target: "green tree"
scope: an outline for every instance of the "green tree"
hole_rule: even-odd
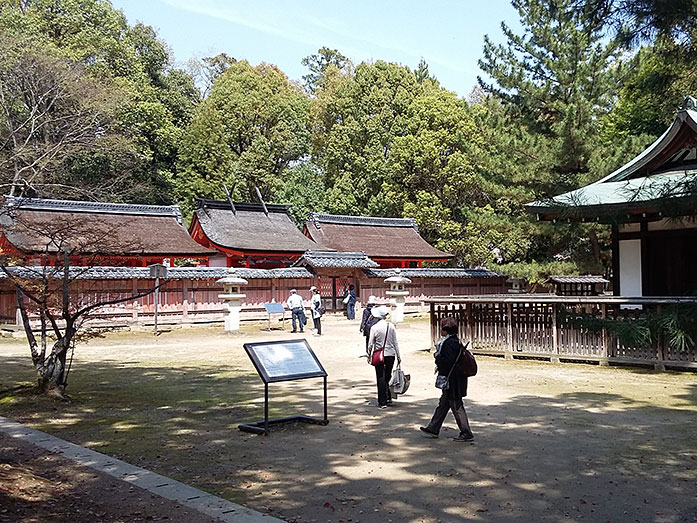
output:
[[[505,45],[495,45],[486,35],[483,59],[479,61],[481,69],[495,81],[489,84],[480,78],[482,86],[504,102],[515,117],[516,124],[523,124],[528,131],[546,142],[543,146],[555,156],[553,169],[545,177],[549,183],[540,187],[545,195],[574,188],[587,181],[588,164],[599,129],[599,123],[610,109],[616,83],[618,42],[607,39],[604,22],[586,17],[573,7],[573,0],[512,0],[519,13],[523,30],[523,35],[516,34],[503,22],[502,29],[507,41]],[[542,173],[531,173],[533,178]]]
[[[234,197],[250,201],[257,200],[255,188],[260,188],[264,198],[271,199],[283,184],[282,173],[294,161],[298,160],[310,150],[310,134],[308,123],[309,99],[276,67],[265,63],[253,68],[246,60],[231,65],[216,81],[210,94],[198,107],[182,141],[179,168],[175,181],[178,202],[190,210],[193,197],[220,197],[224,195],[222,184],[234,187]]]
[[[86,187],[100,180],[113,180],[115,173],[130,172],[132,183],[125,185],[115,184],[110,191],[106,182],[103,191],[94,192],[91,196],[105,199],[164,203],[168,201],[170,181],[173,175],[182,128],[187,125],[199,97],[190,76],[183,71],[172,67],[169,53],[152,28],[139,24],[129,27],[123,14],[104,0],[27,0],[0,5],[0,28],[17,36],[33,38],[73,61],[82,64],[88,73],[104,85],[119,90],[122,98],[115,118],[123,138],[133,144],[129,155],[115,155],[107,151],[77,159],[64,166],[65,182]]]
[[[322,86],[323,79],[328,68],[332,66],[342,72],[350,72],[352,65],[350,60],[336,49],[330,49],[326,47],[322,47],[314,54],[305,57],[301,60],[301,64],[309,69],[310,72],[302,77],[306,91],[313,94],[318,88]]]

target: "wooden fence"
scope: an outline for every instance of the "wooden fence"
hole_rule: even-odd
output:
[[[697,368],[697,347],[681,349],[672,346],[661,337],[644,344],[626,344],[613,334],[604,320],[611,319],[621,322],[638,321],[643,315],[661,311],[663,307],[686,303],[697,304],[697,298],[667,297],[648,298],[608,297],[565,297],[549,295],[490,296],[431,297],[423,300],[430,305],[431,341],[434,346],[440,336],[438,324],[443,317],[452,316],[458,319],[461,339],[470,342],[475,353],[503,356],[507,358],[543,358],[555,362],[564,361],[593,361],[601,364],[620,363],[651,365],[658,369],[673,368]]]

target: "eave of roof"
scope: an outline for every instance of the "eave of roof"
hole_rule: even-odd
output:
[[[506,277],[506,276],[486,268],[404,268],[402,269],[366,269],[363,271],[368,277],[383,278],[399,275],[409,278],[483,278]]]
[[[535,201],[525,205],[525,209],[543,219],[567,218],[572,219],[611,219],[620,214],[643,214],[655,212],[658,208],[660,202],[669,197],[678,209],[682,198],[688,193],[694,194],[694,185],[696,181],[697,165],[646,173],[641,170],[646,170],[650,163],[671,147],[672,143],[687,126],[693,133],[697,133],[697,99],[687,95],[679,108],[673,121],[666,131],[645,150],[623,166],[597,181],[579,189],[544,200]],[[684,190],[691,185],[690,191]]]
[[[300,279],[316,277],[303,267],[292,268],[260,269],[201,267],[169,267],[167,278],[176,280],[183,279],[220,279],[231,275],[249,279],[265,279],[272,278],[285,279],[289,278]],[[101,280],[128,279],[155,279],[150,274],[150,267],[78,266],[71,266],[69,270],[69,278],[74,279]],[[12,276],[25,279],[39,279],[46,275],[53,279],[63,279],[63,273],[61,269],[53,266],[15,266],[6,268]],[[0,279],[8,277],[4,272],[0,272]]]
[[[605,284],[610,282],[601,276],[593,275],[556,275],[548,277],[546,283],[578,284]]]
[[[416,220],[412,218],[390,218],[362,216],[339,215],[316,213],[309,213],[308,218],[308,223],[311,223],[315,228],[320,229],[322,223],[327,223],[343,225],[364,225],[382,227],[409,227],[418,230]]]
[[[306,251],[299,259],[294,262],[293,266],[309,266],[315,268],[375,268],[380,266],[368,257],[364,252],[347,252],[325,251]]]
[[[166,206],[103,202],[33,198],[17,197],[6,195],[3,203],[10,209],[20,209],[41,211],[81,213],[108,214],[158,216],[175,217],[179,223],[183,223],[180,209],[178,205]]]

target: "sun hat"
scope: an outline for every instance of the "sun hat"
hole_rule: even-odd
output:
[[[377,318],[384,319],[389,314],[390,310],[387,306],[381,305],[383,306],[373,307],[371,310],[372,315]]]
[[[317,289],[317,287],[313,285],[313,286],[310,287],[310,291],[316,291]]]
[[[368,298],[367,304],[377,304],[377,300],[376,296],[372,295],[371,294]]]
[[[297,292],[297,290],[295,289],[291,289],[290,292],[290,294],[296,294]]]

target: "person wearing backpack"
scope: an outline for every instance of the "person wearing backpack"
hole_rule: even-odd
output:
[[[420,427],[421,431],[434,438],[438,437],[440,430],[449,410],[452,412],[460,431],[459,436],[452,439],[461,442],[467,442],[475,440],[471,430],[463,402],[467,392],[467,378],[461,370],[458,364],[464,349],[458,337],[458,325],[457,320],[451,317],[447,317],[441,320],[441,328],[444,339],[440,342],[434,355],[438,374],[437,384],[444,385],[438,405],[429,424],[424,427]]]
[[[376,317],[372,315],[372,309],[377,303],[377,298],[372,294],[368,299],[366,306],[363,310],[361,322],[359,330],[365,338],[366,354],[368,351],[368,345],[371,327],[379,321]]]

